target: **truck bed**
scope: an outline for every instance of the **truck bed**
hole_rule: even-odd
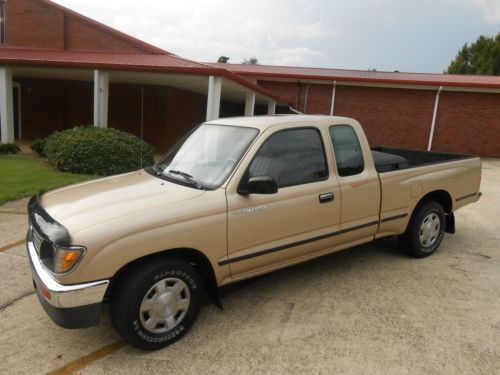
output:
[[[382,147],[372,147],[371,149],[376,169],[380,173],[417,167],[421,166],[472,158],[476,157],[471,155],[450,153],[396,148]]]

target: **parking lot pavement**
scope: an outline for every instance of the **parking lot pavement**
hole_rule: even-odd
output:
[[[85,374],[136,373],[289,373],[422,374],[500,374],[500,160],[488,160],[483,163],[482,200],[457,212],[457,234],[446,236],[439,251],[430,258],[416,260],[400,254],[395,239],[385,239],[227,287],[223,291],[223,312],[209,303],[204,307],[193,329],[178,343],[157,352],[145,353],[123,345],[112,329],[106,313],[99,326],[82,330],[65,330],[54,325],[43,311],[32,291],[23,246],[14,246],[0,252],[0,271],[3,279],[0,299],[0,373],[45,373],[56,370],[59,375],[76,371]],[[25,228],[12,218],[12,229],[6,232],[14,243],[24,237]],[[0,230],[4,231],[8,220],[0,212]]]

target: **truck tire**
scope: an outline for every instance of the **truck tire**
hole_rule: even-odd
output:
[[[445,229],[445,216],[443,208],[440,204],[434,201],[426,201],[416,207],[406,230],[404,234],[399,237],[400,247],[411,256],[418,258],[426,257],[432,255],[439,247],[443,238]]]
[[[200,310],[203,296],[201,280],[197,271],[188,263],[177,258],[168,258],[161,261],[154,259],[134,268],[117,282],[110,301],[110,318],[115,329],[128,344],[143,350],[157,350],[173,343],[181,338],[190,328],[195,321]]]

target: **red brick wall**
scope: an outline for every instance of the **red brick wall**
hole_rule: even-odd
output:
[[[293,82],[270,81],[258,80],[257,84],[263,87],[272,91],[284,99],[288,102],[295,104],[297,99],[297,83]]]
[[[305,111],[305,113],[312,114],[330,114],[332,93],[332,84],[310,84],[307,90],[307,84],[302,84],[301,91],[301,96],[304,101],[302,104],[301,111]],[[305,103],[306,96],[307,91],[307,107]]]
[[[500,94],[457,92],[450,92],[446,91],[441,93],[438,113],[436,121],[433,145],[433,150],[456,151],[489,157],[500,157]]]
[[[397,89],[343,86],[338,85],[336,89],[335,110],[334,114],[354,118],[362,124],[371,145],[378,145],[425,149],[427,145],[434,103],[435,92],[420,90]],[[297,82],[267,81],[258,81],[260,85],[274,91],[286,99],[296,103],[298,94],[298,110],[308,114],[330,114],[332,91],[332,84],[312,84],[301,83],[297,92]],[[305,104],[307,90],[307,107]]]
[[[141,112],[141,89],[144,88],[144,139],[155,147],[158,153],[164,152],[194,126],[204,121],[206,113],[206,96],[170,87],[129,85],[125,84],[111,83],[110,88],[108,124],[112,127],[140,136]]]
[[[395,89],[343,86],[338,85],[336,89],[335,110],[334,114],[354,118],[362,123],[370,144],[425,149],[427,144],[431,121],[434,102],[435,92],[420,90]],[[310,114],[330,114],[332,91],[332,84],[311,84],[301,83],[298,95],[300,111]],[[259,81],[260,85],[274,91],[283,97],[295,103],[297,99],[297,82]],[[307,107],[305,104],[307,89]]]
[[[21,83],[21,108],[22,134],[24,139],[34,139],[46,136],[57,130],[63,130],[78,125],[82,125],[91,124],[93,119],[93,86],[91,82],[71,81],[61,81],[15,77],[14,80]]]
[[[132,43],[117,37],[83,21],[71,16],[65,16],[64,12],[33,0],[7,0],[7,46],[14,46],[74,50],[144,51]]]
[[[435,95],[435,91],[419,90],[341,86],[337,86],[335,102],[335,115],[351,117],[359,121],[363,127],[371,145],[390,146],[407,148],[426,149],[431,125]]]
[[[7,17],[6,44],[9,46],[17,46],[49,48],[62,49],[64,45],[64,32],[63,34],[64,17],[63,12],[50,8],[31,0],[9,0],[6,5]]]
[[[206,112],[206,96],[175,88],[162,86],[110,83],[108,122],[109,126],[140,136],[141,128],[141,89],[144,89],[144,122],[143,133],[144,139],[155,147],[158,153],[164,152],[193,127],[205,120]],[[79,125],[88,125],[93,123],[93,82],[38,79],[14,77],[15,81],[21,83],[22,137],[29,140],[46,137],[55,131],[69,128]],[[244,105],[222,101],[220,113],[222,117],[243,115]]]
[[[406,148],[427,149],[436,93],[434,90],[424,90],[346,86],[338,85],[336,90],[335,115],[351,117],[357,119],[363,126],[371,145],[381,145]],[[441,95],[432,149],[438,151],[445,151],[474,154],[486,157],[500,157],[500,94],[456,92],[444,91]],[[329,84],[310,84],[308,96],[307,113],[330,114],[331,92],[333,87]],[[273,91],[295,104],[297,97],[297,82],[270,81],[258,80],[260,85]],[[301,83],[299,94],[299,110],[304,111],[306,83]],[[261,107],[258,113],[265,113],[265,108]]]
[[[352,117],[360,121],[368,137],[370,144],[423,149],[427,147],[436,91],[337,86],[335,114]],[[164,152],[192,127],[204,121],[206,113],[206,96],[170,87],[133,85],[110,83],[109,125],[140,136],[141,87],[144,87],[144,139],[154,145],[159,153]],[[468,153],[492,157],[500,157],[500,94],[452,92],[444,91],[441,95],[432,150]],[[53,132],[79,125],[87,125],[93,123],[93,82],[53,80],[14,77],[15,81],[21,83],[22,132],[25,139],[34,139],[47,136]],[[329,113],[330,107],[331,86],[311,85],[309,90],[308,113]],[[222,101],[221,106],[221,117],[243,115],[244,105]],[[255,114],[266,114],[267,105],[256,106]]]
[[[145,52],[140,49],[127,42],[115,37],[81,21],[70,17],[66,17],[65,28],[65,49],[70,50],[103,50]]]

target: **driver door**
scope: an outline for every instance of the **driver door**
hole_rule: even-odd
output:
[[[336,176],[329,173],[328,165],[321,130],[314,127],[278,130],[271,134],[258,146],[258,150],[253,156],[241,176],[234,176],[238,179],[227,188],[228,219],[228,258],[223,264],[229,263],[232,277],[236,278],[286,264],[336,246],[340,221],[340,191]],[[269,176],[276,180],[278,187],[277,194],[237,194],[238,186],[244,185],[250,177]]]

